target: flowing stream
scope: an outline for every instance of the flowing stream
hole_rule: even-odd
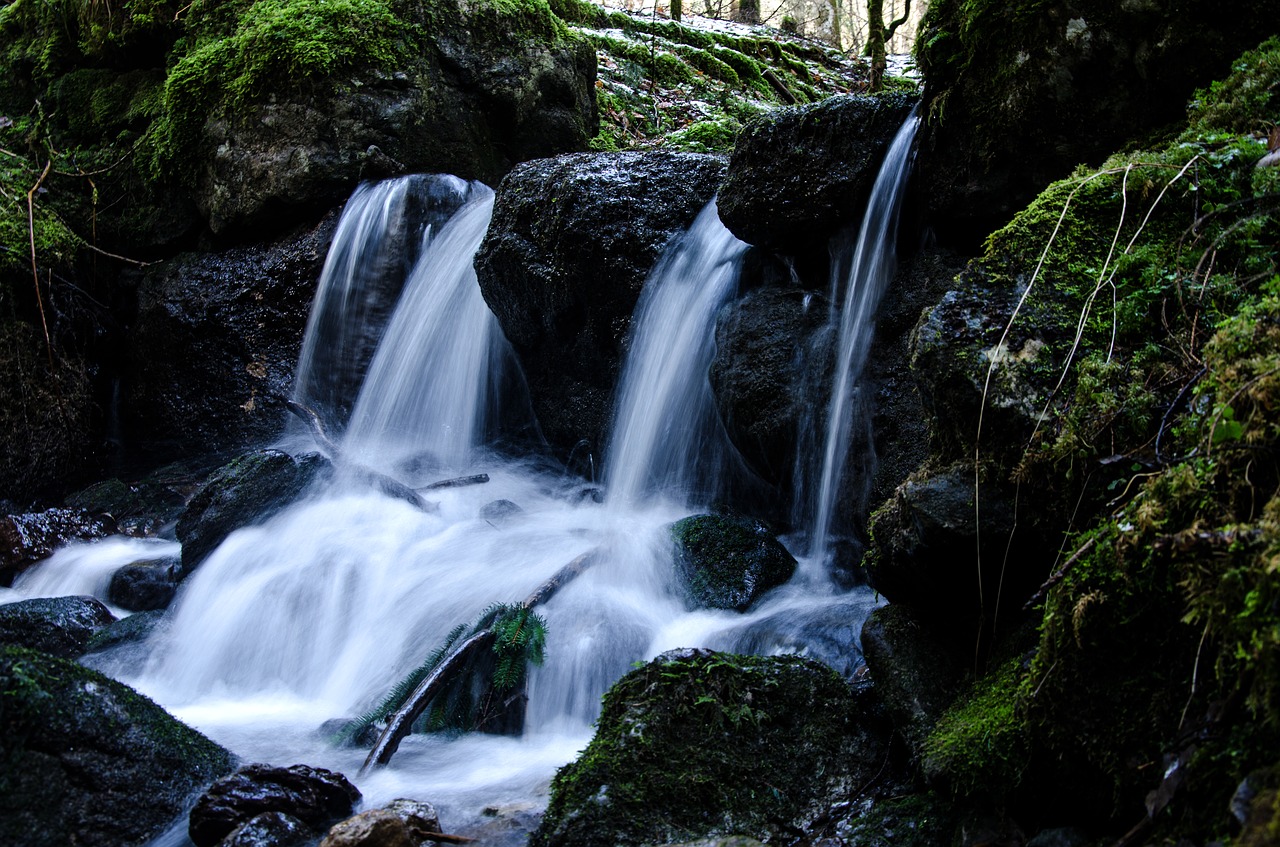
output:
[[[545,664],[530,671],[525,731],[520,737],[433,734],[409,736],[391,763],[358,779],[368,808],[402,796],[429,800],[440,808],[445,829],[478,835],[487,843],[520,842],[509,818],[544,806],[550,776],[589,741],[603,691],[635,664],[674,647],[700,646],[756,653],[805,652],[850,675],[860,662],[857,632],[876,600],[868,590],[841,592],[812,573],[772,592],[747,613],[687,609],[674,580],[669,524],[710,504],[734,458],[714,413],[707,379],[716,311],[735,294],[743,245],[723,228],[712,203],[668,250],[649,277],[636,316],[606,460],[604,499],[585,482],[489,449],[496,428],[529,421],[527,398],[500,374],[513,362],[505,340],[479,293],[471,263],[492,213],[493,193],[482,185],[448,181],[435,184],[459,201],[447,223],[412,229],[413,266],[357,397],[345,396],[340,383],[307,377],[336,343],[309,337],[335,330],[332,317],[313,319],[300,376],[300,396],[315,399],[322,384],[326,411],[350,409],[342,450],[415,486],[463,473],[489,473],[488,484],[429,492],[440,508],[430,515],[342,476],[260,525],[235,531],[184,583],[162,627],[147,642],[99,655],[89,661],[140,690],[247,760],[322,765],[355,777],[366,750],[333,747],[319,728],[324,721],[358,715],[442,642],[455,625],[473,622],[492,602],[518,602],[577,555],[599,550],[598,562],[539,609],[549,626]],[[115,539],[66,548],[22,578],[12,597],[105,592],[105,577],[126,561],[175,552],[174,543]],[[405,203],[403,180],[361,189],[343,214],[330,261],[334,276],[355,279],[361,251],[380,251],[379,232]],[[875,307],[861,281],[850,281],[845,316]],[[854,349],[839,379],[852,384],[866,351]],[[842,447],[829,447],[823,478],[838,476]],[[325,294],[323,287],[314,308],[333,311],[326,296],[360,303],[356,293]],[[815,532],[826,533],[833,494],[824,494]],[[890,238],[895,222],[888,220],[863,241]],[[847,416],[833,401],[832,421]]]

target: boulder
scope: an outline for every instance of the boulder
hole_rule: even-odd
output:
[[[148,699],[108,677],[68,661],[17,648],[0,648],[0,726],[4,727],[5,752],[0,761],[0,843],[38,847],[61,847],[68,844],[102,847],[143,844],[163,832],[182,811],[194,791],[233,768],[233,755],[178,721]]]
[[[264,813],[279,812],[299,820],[312,829],[319,829],[352,813],[354,804],[361,798],[360,792],[340,773],[299,764],[288,767],[275,767],[265,764],[251,764],[213,784],[197,801],[190,814],[188,834],[197,847],[212,847],[241,825]]]
[[[792,255],[825,248],[827,240],[841,229],[859,221],[887,148],[916,101],[905,93],[878,96],[844,95],[797,107],[775,109],[748,122],[738,136],[718,201],[721,220],[738,238],[756,246]]]
[[[333,826],[320,843],[320,847],[417,847],[420,841],[412,836],[406,822],[394,813],[384,809],[376,809],[363,812]]]
[[[276,450],[264,450],[245,454],[216,471],[190,501],[178,521],[175,531],[183,549],[177,578],[184,579],[232,532],[241,527],[263,521],[293,502],[328,466],[328,461],[314,453],[297,458]]]
[[[596,735],[577,760],[561,769],[553,781],[551,801],[541,825],[529,840],[530,847],[663,844],[748,832],[771,843],[791,843],[835,801],[869,783],[885,763],[886,743],[883,727],[844,681],[827,667],[795,656],[765,657],[740,656],[704,650],[683,650],[665,654],[622,678],[605,696]]]
[[[400,817],[415,836],[420,838],[422,833],[438,833],[442,832],[437,811],[433,805],[428,802],[406,798],[399,798],[386,805],[384,809]]]
[[[1080,163],[1097,164],[1128,141],[1184,119],[1186,103],[1195,89],[1225,74],[1233,57],[1257,44],[1264,34],[1274,31],[1274,19],[1263,7],[1245,0],[1172,4],[1143,0],[1118,3],[1107,0],[1020,0],[997,8],[955,0],[931,2],[917,39],[919,64],[925,80],[923,111],[929,117],[921,141],[921,170],[930,215],[941,238],[971,251],[1053,180],[1065,177]]]
[[[119,607],[135,612],[161,610],[167,607],[175,594],[179,580],[177,574],[181,561],[179,557],[172,557],[139,561],[121,567],[112,576],[108,591],[108,601]]]
[[[116,620],[104,604],[92,597],[60,597],[31,599],[0,605],[0,644],[20,646],[69,659],[77,658],[85,653],[94,634]]]
[[[188,253],[148,268],[137,288],[138,305],[125,374],[125,433],[131,442],[146,448],[149,460],[248,448],[277,438],[287,417],[284,400],[289,397],[313,293],[337,218],[332,215],[313,228],[267,244],[208,253]]]
[[[303,822],[292,816],[279,812],[267,812],[255,816],[232,831],[228,836],[218,843],[218,847],[299,847],[314,842],[315,832]]]
[[[56,548],[74,541],[85,541],[103,537],[114,532],[115,526],[110,516],[93,514],[79,509],[51,509],[41,512],[0,516],[0,585],[11,585],[15,577],[29,566],[50,556]]]
[[[481,289],[523,365],[535,413],[550,444],[565,455],[584,439],[597,456],[602,448],[631,317],[645,279],[672,236],[688,227],[715,194],[726,167],[722,159],[707,155],[653,151],[561,156],[520,165],[504,178],[498,189],[492,223],[475,261]]]
[[[698,515],[685,518],[672,525],[671,534],[676,543],[676,568],[691,603],[696,607],[745,611],[767,591],[784,583],[792,577],[797,561],[762,523],[750,519],[718,515]]]
[[[129,482],[114,478],[95,483],[66,497],[63,504],[69,508],[83,510],[96,515],[109,515],[114,521],[118,532],[135,536],[155,536],[176,519],[192,489],[192,470],[181,463],[160,468],[140,480]]]
[[[165,613],[162,609],[139,612],[120,619],[97,630],[88,641],[86,650],[89,654],[126,644],[137,644],[147,639],[165,619]]]

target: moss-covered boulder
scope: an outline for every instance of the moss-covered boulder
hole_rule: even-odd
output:
[[[630,319],[645,280],[669,239],[688,226],[715,194],[726,167],[719,157],[688,153],[640,152],[570,155],[521,164],[499,186],[492,223],[475,261],[481,290],[522,362],[537,419],[552,446],[566,453],[585,438],[597,453],[602,448]]]
[[[696,607],[727,609],[745,611],[766,592],[790,579],[796,568],[796,560],[762,523],[750,519],[719,515],[697,515],[682,519],[671,526],[671,534],[676,544],[676,568],[691,603]]]
[[[264,450],[244,454],[215,472],[191,500],[177,522],[176,535],[182,543],[181,562],[178,575],[181,580],[189,575],[226,537],[239,528],[263,521],[291,503],[314,482],[328,466],[328,461],[313,453],[297,458],[277,450]]]
[[[115,617],[100,600],[87,596],[70,596],[66,597],[31,599],[0,605],[0,644],[18,646],[42,651],[62,658],[75,659],[87,651],[90,640],[97,632],[115,621]]]
[[[541,826],[530,839],[530,847],[677,843],[704,837],[749,833],[754,837],[788,842],[802,835],[833,798],[843,798],[873,777],[884,762],[885,742],[879,727],[843,680],[826,667],[797,657],[746,657],[700,650],[669,653],[625,676],[606,693],[596,736],[577,760],[561,769],[553,782],[551,802]]]
[[[749,243],[793,255],[824,248],[828,237],[858,221],[886,150],[915,102],[912,96],[897,94],[878,97],[851,95],[830,98],[814,104],[776,110],[749,121],[737,138],[718,204],[722,221],[736,236]]]
[[[928,124],[920,145],[926,199],[942,236],[971,247],[1020,209],[1051,181],[1062,178],[1082,162],[1096,165],[1129,141],[1182,122],[1186,102],[1196,88],[1225,75],[1233,58],[1275,28],[1268,11],[1250,0],[1116,3],[1111,0],[1019,0],[1013,4],[988,0],[937,0],[931,2],[916,43],[918,60],[926,81],[924,104]]]
[[[117,847],[144,844],[168,827],[196,791],[234,766],[232,754],[173,718],[157,705],[118,682],[76,664],[24,649],[2,648],[0,656],[0,724],[4,755],[0,757],[0,842],[45,847],[79,844],[89,847]]]

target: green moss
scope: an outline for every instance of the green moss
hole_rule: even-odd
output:
[[[1233,73],[1227,78],[1197,92],[1189,107],[1191,122],[1188,133],[1224,132],[1243,133],[1269,130],[1280,106],[1280,36],[1272,36],[1256,50],[1245,54],[1233,64]]]
[[[717,120],[699,121],[673,133],[668,138],[668,146],[673,149],[704,153],[730,153],[742,124],[730,116],[724,116]]]

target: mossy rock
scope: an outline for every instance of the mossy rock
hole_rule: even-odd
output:
[[[883,763],[886,743],[882,726],[869,719],[850,688],[831,669],[798,657],[747,657],[696,649],[669,653],[626,675],[606,693],[596,735],[578,760],[562,768],[553,781],[551,802],[542,823],[530,840],[531,847],[613,844],[618,846],[671,843],[743,833],[768,840],[790,841],[800,836],[836,796],[842,798],[876,774]]]
[[[673,524],[670,531],[677,547],[676,568],[691,602],[697,607],[745,611],[769,590],[783,584],[791,578],[797,565],[796,560],[762,523],[750,519],[718,515],[698,515],[685,518]]]
[[[72,660],[84,654],[92,637],[117,619],[100,600],[87,596],[70,596],[66,597],[29,599],[0,605],[0,644],[29,648]]]
[[[155,703],[116,681],[74,663],[20,648],[1,648],[0,657],[0,728],[6,741],[0,761],[0,843],[55,847],[73,843],[93,847],[142,845],[165,830],[184,809],[192,793],[233,768],[232,754],[169,715]]]

